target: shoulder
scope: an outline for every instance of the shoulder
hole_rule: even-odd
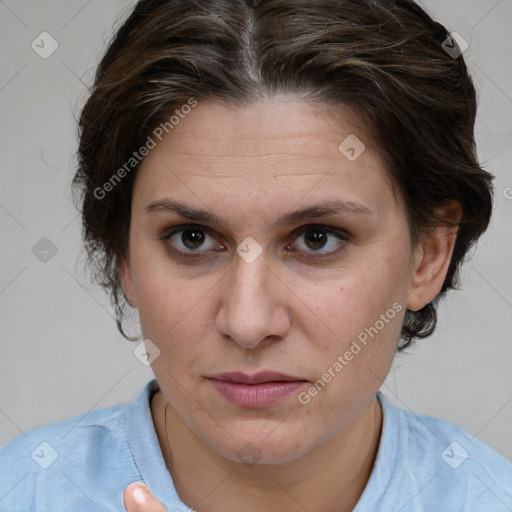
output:
[[[426,415],[415,414],[406,410],[398,409],[407,427],[409,453],[418,460],[424,459],[427,446],[431,462],[439,464],[443,468],[448,468],[461,474],[469,473],[480,474],[484,471],[497,485],[501,485],[512,495],[512,464],[494,449],[463,428],[437,418]]]
[[[396,461],[394,484],[415,490],[404,495],[409,498],[411,505],[417,503],[427,509],[460,510],[468,511],[479,510],[507,511],[512,509],[512,464],[495,450],[462,428],[440,419],[393,407],[385,399],[381,401],[388,425],[394,425],[393,431],[398,450]],[[388,440],[394,436],[388,436]]]
[[[115,433],[123,419],[123,413],[127,406],[123,404],[82,414],[62,421],[38,427],[19,435],[1,449],[1,464],[5,464],[10,458],[26,454],[28,450],[36,448],[39,443],[44,442],[55,445],[54,448],[61,448],[62,453],[76,447],[75,442],[94,442],[99,437]]]
[[[82,414],[63,421],[36,428],[19,435],[6,445],[0,449],[0,470],[4,476],[6,468],[12,469],[16,467],[27,472],[38,468],[48,468],[59,460],[73,461],[77,462],[86,455],[86,448],[97,447],[101,444],[119,441],[123,428],[125,405],[115,406]]]
[[[122,404],[82,414],[64,421],[36,428],[18,436],[0,450],[0,510],[43,510],[45,506],[49,506],[54,510],[64,510],[72,503],[77,511],[82,506],[81,501],[93,495],[87,490],[99,482],[109,482],[122,466],[128,469],[133,466],[132,455],[126,434],[126,412],[129,406]],[[61,496],[56,497],[55,489],[60,489]]]

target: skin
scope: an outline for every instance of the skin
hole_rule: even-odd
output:
[[[199,512],[276,510],[322,512],[352,511],[360,497],[372,470],[380,437],[383,416],[375,395],[389,371],[396,350],[405,309],[419,310],[439,293],[449,265],[456,234],[455,228],[439,227],[413,247],[400,195],[390,180],[375,144],[355,112],[340,108],[334,115],[332,107],[291,97],[280,97],[237,108],[213,101],[201,102],[144,158],[135,180],[128,254],[120,269],[126,297],[139,311],[142,332],[161,352],[151,365],[161,388],[150,404],[163,456],[182,501]],[[403,307],[307,405],[299,402],[297,392],[271,407],[250,410],[230,403],[213,388],[206,375],[234,370],[252,374],[262,370],[276,370],[307,381],[299,391],[308,390],[345,353],[359,334],[377,322],[395,304]],[[291,226],[275,224],[281,215],[329,200],[351,201],[365,207],[369,212],[342,211],[334,215],[300,220]],[[220,216],[225,222],[218,224],[190,221],[168,210],[148,211],[147,205],[167,197]],[[170,228],[191,222],[207,228],[203,244],[195,250],[183,232],[161,241]],[[330,235],[319,249],[300,228],[314,224],[343,230],[346,241]],[[339,143],[354,133],[367,147],[355,161],[349,161],[338,149]],[[123,494],[128,512],[166,510],[153,496],[143,506],[133,501],[133,483]],[[262,253],[249,264],[235,250],[249,236],[261,246]],[[170,248],[191,252],[204,251],[199,259],[177,257]],[[455,222],[461,213],[453,203],[443,211]],[[258,459],[254,465],[240,462],[245,449]],[[164,427],[167,404],[167,433]],[[338,249],[333,255],[318,256]]]

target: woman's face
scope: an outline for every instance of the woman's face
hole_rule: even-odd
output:
[[[244,108],[227,107],[215,102],[198,103],[149,153],[142,163],[134,184],[128,266],[121,271],[126,294],[139,311],[143,336],[157,346],[161,353],[151,365],[164,395],[187,427],[213,451],[235,461],[250,458],[270,463],[294,460],[337,436],[357,417],[373,399],[388,371],[395,353],[409,295],[413,290],[414,256],[405,215],[383,167],[383,161],[354,114],[346,110],[336,120],[325,105],[290,98],[257,103]],[[187,218],[191,210],[203,216]]]

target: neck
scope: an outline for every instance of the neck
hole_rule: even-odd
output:
[[[382,423],[382,411],[375,397],[351,424],[335,437],[299,459],[282,464],[261,464],[249,465],[231,461],[211,450],[192,432],[165,399],[160,390],[153,398],[151,405],[156,431],[165,461],[179,496],[189,506],[199,511],[218,512],[241,510],[252,512],[264,510],[286,510],[290,512],[350,512],[355,507],[370,477],[378,449]]]

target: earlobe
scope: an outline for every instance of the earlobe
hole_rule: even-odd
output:
[[[455,244],[458,229],[457,225],[461,216],[461,207],[452,203],[445,210],[446,214],[444,217],[451,225],[438,226],[419,243],[414,256],[413,267],[406,305],[409,310],[418,311],[435,298],[441,290],[448,271]]]
[[[135,308],[137,307],[135,299],[132,271],[130,265],[126,260],[122,260],[119,265],[119,273],[121,280],[122,285],[125,298],[130,305]]]

